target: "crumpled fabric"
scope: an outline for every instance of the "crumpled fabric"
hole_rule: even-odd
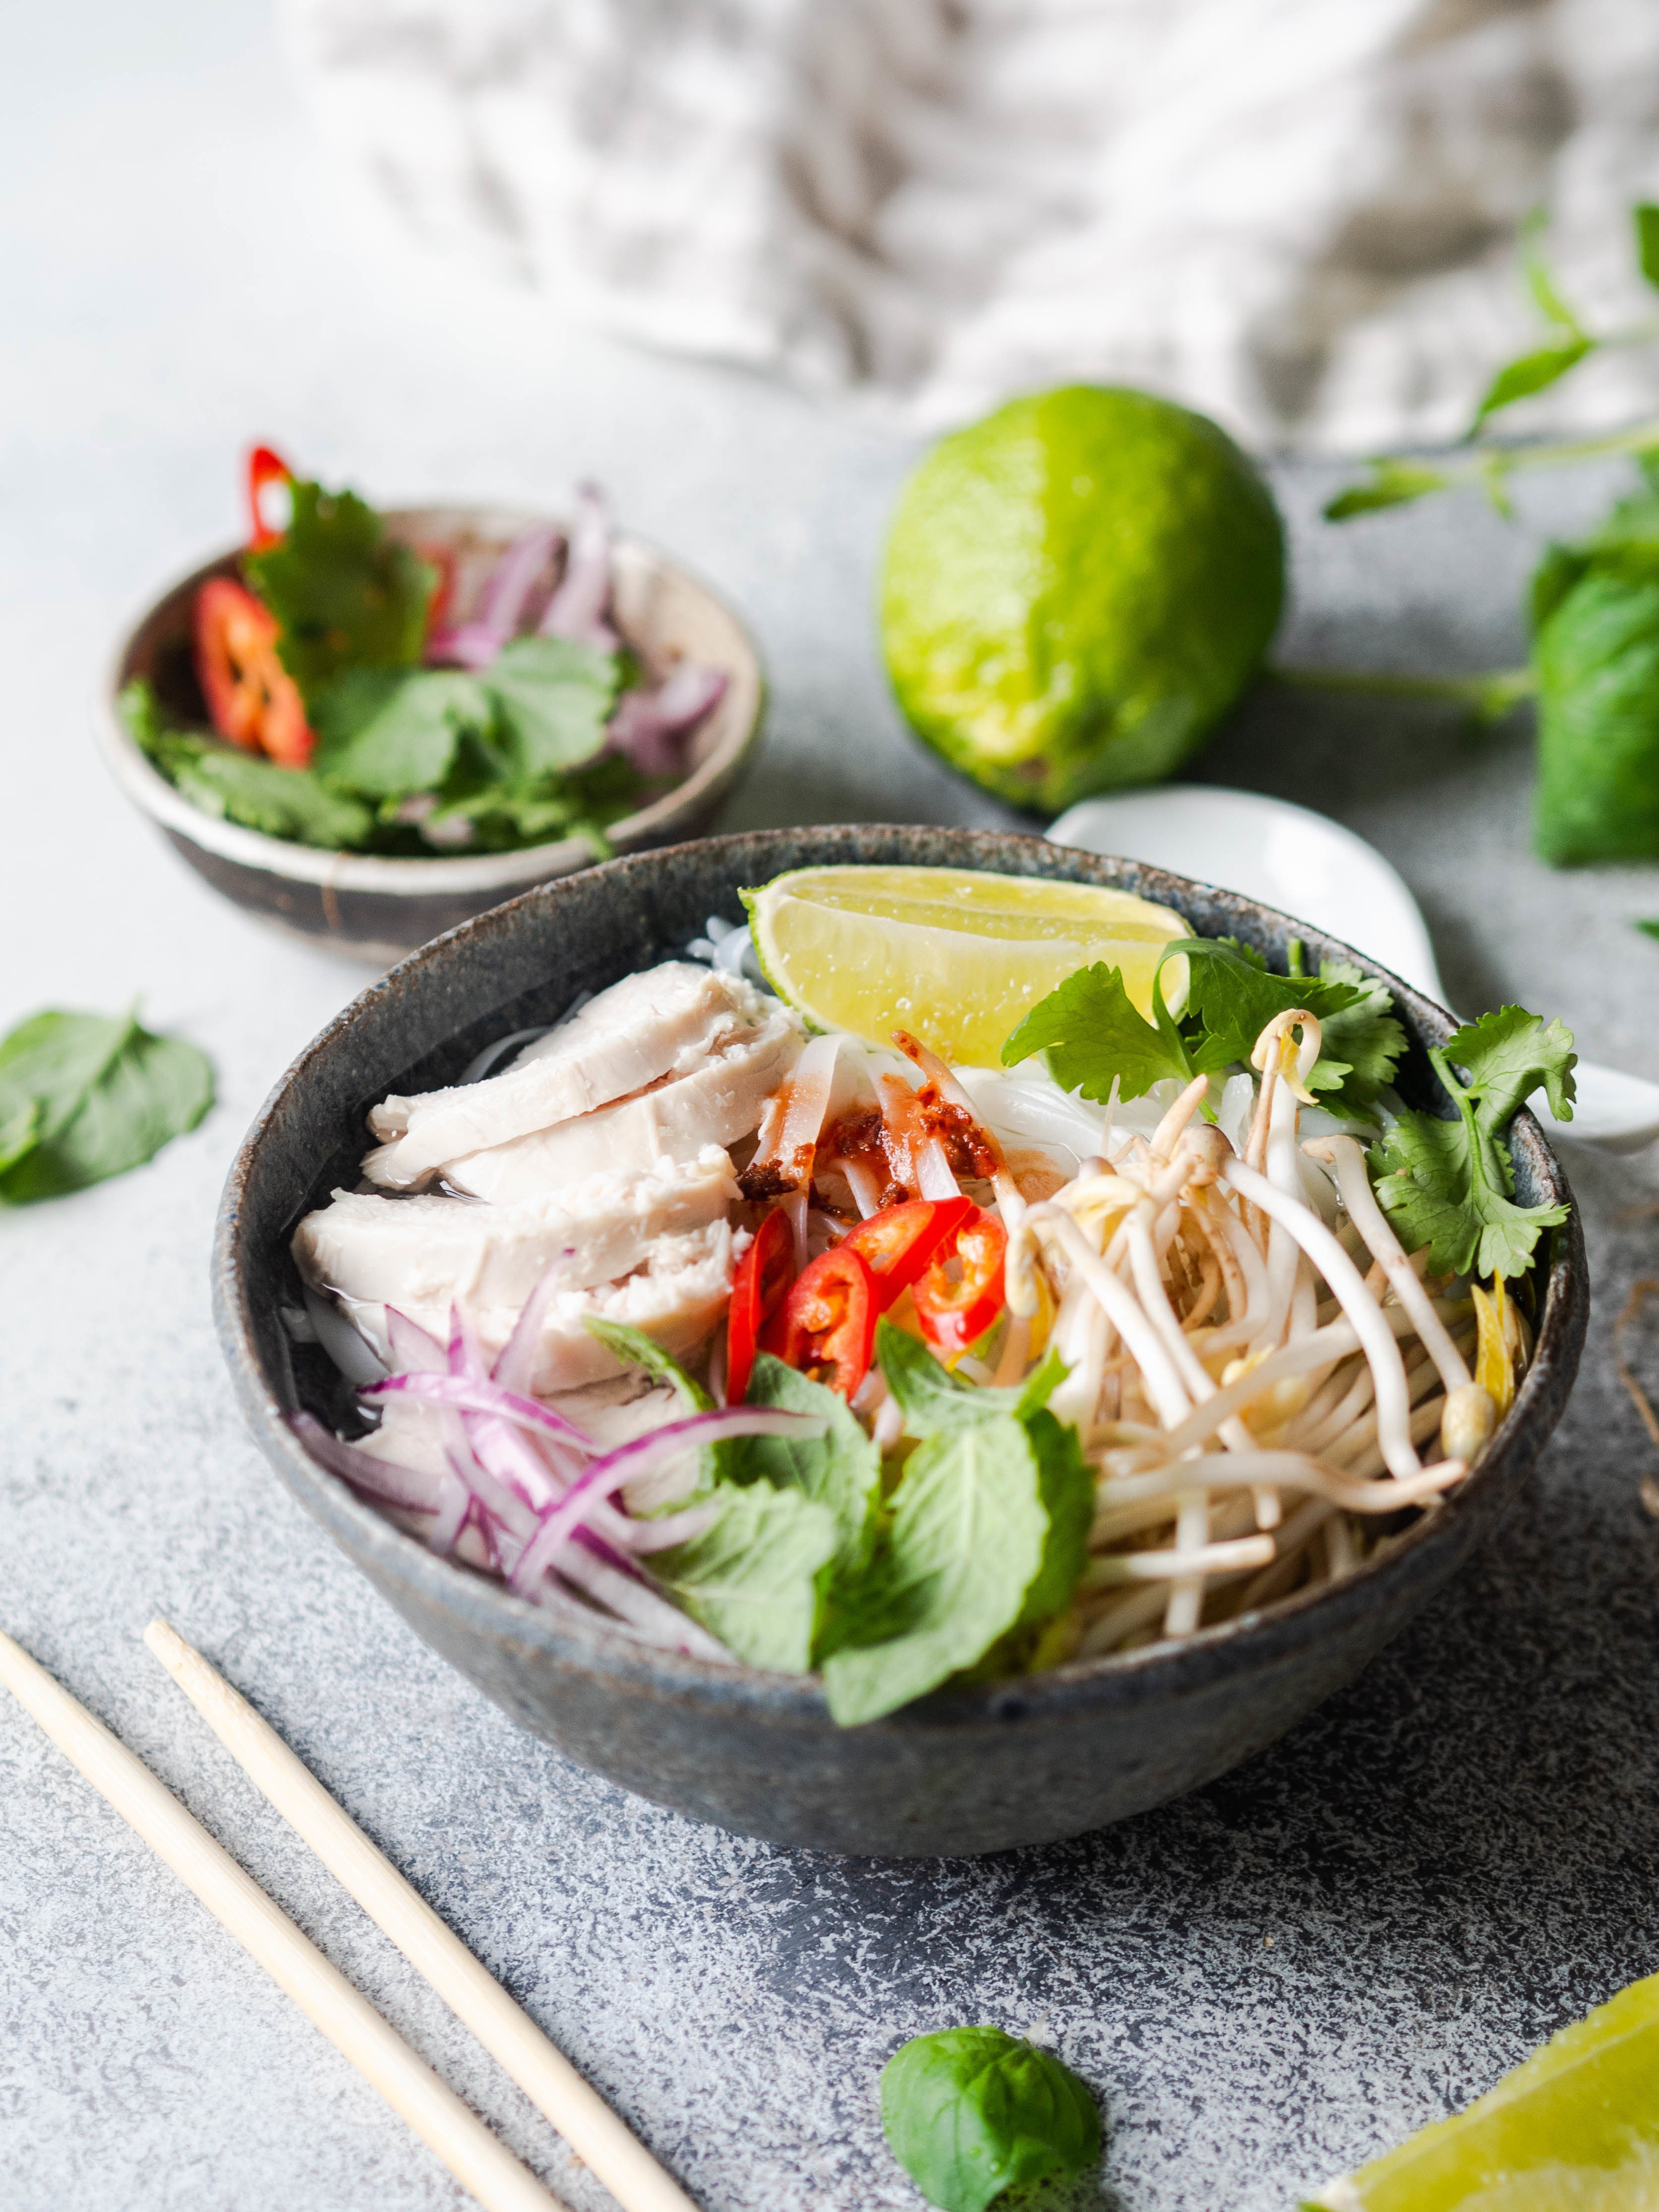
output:
[[[1527,344],[1534,325],[1516,270],[1515,229],[1528,209],[1547,203],[1560,286],[1587,318],[1620,323],[1657,304],[1632,273],[1628,205],[1659,195],[1659,11],[1651,0],[284,0],[289,47],[325,132],[424,238],[542,289],[580,319],[654,346],[734,361],[859,403],[913,430],[967,420],[1012,393],[1074,380],[1129,382],[1182,398],[1261,447],[1368,451],[1460,433],[1494,364]],[[1652,408],[1652,354],[1600,360],[1515,419],[1518,427],[1602,425]]]

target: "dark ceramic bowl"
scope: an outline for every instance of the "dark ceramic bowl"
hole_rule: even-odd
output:
[[[839,1852],[903,1856],[972,1854],[1068,1837],[1139,1812],[1213,1778],[1272,1741],[1364,1667],[1491,1534],[1553,1428],[1571,1386],[1584,1333],[1589,1289],[1577,1218],[1553,1235],[1535,1282],[1537,1353],[1486,1458],[1442,1509],[1343,1582],[1200,1632],[1183,1644],[1086,1661],[991,1687],[943,1691],[888,1719],[848,1731],[832,1723],[817,1680],[646,1652],[599,1625],[577,1630],[425,1550],[311,1462],[283,1418],[301,1406],[330,1418],[343,1387],[319,1350],[291,1346],[279,1315],[300,1291],[287,1244],[297,1217],[357,1172],[367,1109],[386,1094],[449,1083],[486,1041],[556,1015],[579,989],[599,988],[684,945],[713,912],[739,919],[738,891],[791,867],[836,861],[948,864],[1120,886],[1178,909],[1204,934],[1231,933],[1276,956],[1297,935],[1316,958],[1360,957],[1286,915],[1146,866],[1063,849],[1036,837],[910,828],[860,827],[736,835],[607,865],[532,891],[431,944],[366,991],[298,1059],[264,1107],[232,1170],[218,1226],[214,1266],[217,1324],[246,1418],[284,1481],[421,1635],[517,1719],[576,1760],[645,1796],[738,1832]],[[1424,1051],[1454,1026],[1440,1008],[1387,976],[1413,1043],[1401,1075],[1407,1098],[1444,1105]],[[1566,1180],[1531,1115],[1521,1114],[1511,1138],[1519,1196],[1528,1204],[1568,1198]]]
[[[100,708],[99,727],[107,762],[124,792],[198,874],[247,912],[280,929],[380,967],[526,888],[593,865],[592,848],[575,838],[501,854],[401,858],[324,851],[267,836],[203,812],[157,770],[131,737],[114,706],[121,689],[136,678],[148,678],[175,713],[201,714],[190,664],[191,614],[198,588],[210,578],[235,574],[240,551],[233,548],[170,587],[145,611],[116,650]],[[611,842],[620,854],[647,849],[691,836],[708,826],[750,761],[761,734],[765,688],[755,647],[734,613],[703,583],[643,542],[623,537],[615,544],[612,581],[617,625],[650,673],[659,678],[681,657],[721,669],[729,679],[724,696],[690,739],[688,775],[676,788],[611,827]],[[387,513],[389,530],[409,543],[455,545],[476,566],[504,547],[526,527],[557,519],[496,507],[440,505]]]

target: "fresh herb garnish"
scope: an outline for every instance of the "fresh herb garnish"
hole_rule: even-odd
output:
[[[1021,1385],[1002,1389],[976,1385],[945,1367],[920,1339],[884,1317],[876,1326],[875,1358],[902,1414],[906,1432],[917,1438],[967,1425],[1003,1413],[1024,1419],[1044,1407],[1066,1375],[1066,1366],[1053,1349]]]
[[[1318,977],[1275,975],[1260,952],[1231,939],[1172,941],[1160,959],[1152,988],[1153,1020],[1149,1024],[1130,1000],[1120,971],[1098,963],[1068,977],[1031,1011],[1003,1046],[1002,1060],[1010,1066],[1039,1050],[1060,1086],[1103,1104],[1116,1081],[1121,1099],[1141,1097],[1159,1080],[1220,1073],[1234,1065],[1246,1064],[1261,1030],[1279,1013],[1303,1007],[1322,1023],[1322,1051],[1308,1084],[1331,1112],[1364,1120],[1389,1082],[1406,1042],[1386,989],[1347,963],[1323,962]],[[1176,957],[1192,963],[1187,1006],[1179,1020],[1170,1013],[1163,994],[1163,969]]]
[[[350,490],[329,491],[315,482],[290,481],[291,515],[279,540],[244,557],[246,579],[279,623],[278,653],[311,708],[323,687],[347,670],[412,668],[421,659],[434,574],[412,550],[390,536],[376,512]]]
[[[836,1577],[842,1582],[859,1576],[868,1564],[874,1533],[874,1515],[880,1492],[880,1455],[874,1443],[840,1395],[763,1352],[756,1358],[744,1403],[818,1417],[829,1425],[823,1437],[755,1437],[736,1440],[723,1448],[728,1455],[724,1469],[736,1483],[766,1481],[776,1487],[793,1489],[827,1508],[836,1528]]]
[[[1541,1231],[1566,1219],[1567,1206],[1524,1207],[1514,1203],[1514,1166],[1501,1133],[1521,1105],[1541,1086],[1557,1118],[1571,1120],[1574,1094],[1572,1036],[1558,1019],[1547,1027],[1540,1018],[1513,1006],[1481,1016],[1428,1055],[1458,1113],[1450,1121],[1419,1111],[1404,1111],[1369,1161],[1379,1200],[1409,1250],[1429,1244],[1431,1272],[1515,1276],[1525,1272]]]
[[[652,1559],[666,1587],[690,1614],[748,1664],[789,1672],[804,1673],[811,1664],[821,1578],[836,1555],[838,1537],[835,1516],[829,1508],[794,1489],[777,1488],[764,1481],[741,1484],[722,1481],[704,1500],[719,1507],[719,1518],[702,1536]]]
[[[214,1101],[213,1073],[204,1054],[185,1041],[145,1031],[132,1014],[112,1018],[54,1011],[40,1013],[15,1027],[0,1043],[0,1202],[18,1204],[66,1194],[145,1163],[171,1139],[197,1126]]]
[[[1080,2174],[1101,2157],[1102,2133],[1097,2106],[1085,2083],[1052,2054],[993,2027],[958,2027],[913,2039],[894,2053],[879,2078],[883,2126],[892,2151],[928,2201],[943,2212],[981,2212],[1010,2188]]]

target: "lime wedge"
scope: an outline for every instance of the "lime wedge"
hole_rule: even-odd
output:
[[[959,1065],[995,1065],[1002,1045],[1031,1007],[1068,975],[1097,961],[1121,969],[1130,1000],[1150,1018],[1152,975],[1165,944],[1191,933],[1182,916],[1126,893],[1096,885],[945,868],[848,866],[795,870],[744,896],[758,958],[775,991],[819,1028],[841,1028],[883,1045],[902,1027]],[[1163,979],[1166,1000],[1176,1009],[1185,1001],[1185,959],[1170,962]]]
[[[1659,1974],[1638,1982],[1553,2039],[1462,2113],[1424,2129],[1395,2150],[1327,2186],[1308,2202],[1322,2212],[1659,2212]]]

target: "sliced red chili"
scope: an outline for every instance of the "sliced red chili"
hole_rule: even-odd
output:
[[[984,1209],[974,1208],[911,1290],[924,1335],[939,1351],[951,1358],[968,1350],[991,1326],[1006,1305],[1005,1270],[1006,1233],[1000,1218]]]
[[[766,1215],[735,1271],[728,1318],[726,1402],[740,1406],[744,1401],[764,1323],[782,1304],[793,1271],[793,1237],[788,1217],[780,1208]]]
[[[865,1259],[843,1241],[810,1263],[793,1285],[773,1327],[781,1320],[781,1358],[850,1400],[869,1369],[878,1311],[878,1295],[874,1277]]]
[[[848,1235],[840,1249],[855,1249],[866,1262],[875,1280],[879,1310],[885,1312],[904,1289],[914,1285],[975,1209],[969,1198],[951,1200],[911,1200],[887,1207],[860,1222]]]
[[[270,523],[265,509],[264,494],[271,484],[291,484],[294,472],[281,456],[265,446],[255,447],[249,454],[247,487],[250,522],[250,547],[259,550],[279,541],[283,533]]]
[[[220,576],[201,586],[193,610],[196,671],[214,728],[237,746],[264,753],[283,766],[300,768],[307,764],[315,743],[299,690],[277,657],[277,622],[261,601],[238,582]]]

